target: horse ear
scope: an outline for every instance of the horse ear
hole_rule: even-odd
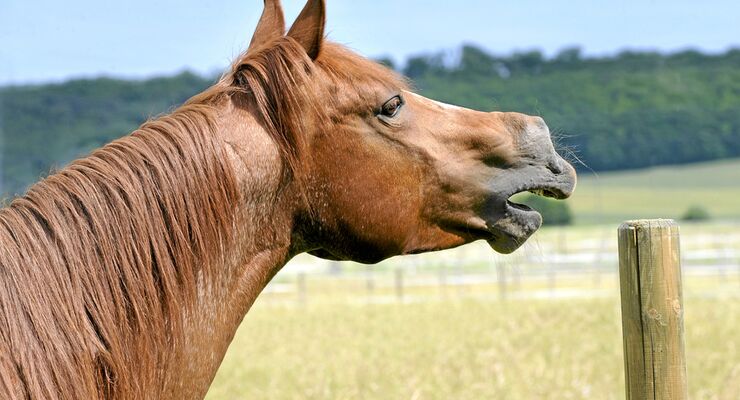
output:
[[[325,15],[326,9],[325,4],[325,0],[308,0],[306,5],[288,32],[288,36],[294,39],[303,46],[310,58],[314,60],[318,57],[324,37],[325,22],[326,18]]]
[[[269,42],[284,36],[285,32],[285,24],[283,11],[279,0],[264,0],[264,10],[249,46],[248,52]]]

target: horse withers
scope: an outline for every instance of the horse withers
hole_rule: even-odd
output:
[[[542,224],[539,213],[508,200],[515,193],[526,191],[561,199],[573,193],[576,180],[574,169],[555,152],[544,120],[516,113],[480,112],[440,103],[412,93],[404,80],[388,69],[324,39],[325,1],[310,0],[287,33],[279,0],[268,0],[250,46],[213,87],[198,95],[171,114],[146,123],[136,131],[75,162],[41,182],[0,211],[0,397],[46,399],[196,399],[204,396],[241,321],[269,280],[295,255],[306,252],[325,258],[373,263],[393,256],[446,249],[484,239],[498,252],[509,253],[518,248]]]

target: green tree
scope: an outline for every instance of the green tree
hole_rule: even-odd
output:
[[[704,207],[700,205],[691,205],[683,215],[681,219],[685,221],[691,222],[695,222],[704,221],[711,219],[711,216],[708,210]]]

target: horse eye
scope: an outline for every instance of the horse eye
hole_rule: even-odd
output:
[[[391,118],[396,116],[404,104],[403,99],[399,96],[395,96],[389,100],[385,103],[383,105],[380,110],[379,114],[385,117]]]

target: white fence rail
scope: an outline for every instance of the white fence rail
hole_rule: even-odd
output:
[[[472,295],[497,299],[548,299],[617,296],[618,263],[617,244],[613,239],[614,230],[606,228],[585,232],[580,228],[566,229],[545,232],[512,256],[497,255],[483,242],[444,252],[395,258],[373,266],[328,261],[309,256],[300,256],[287,265],[265,291],[266,297],[287,295],[300,305],[308,302],[327,286],[350,288],[351,297],[364,301],[382,302],[399,301],[405,302],[458,295]],[[684,233],[682,237],[684,275],[689,279],[693,277],[717,277],[717,282],[727,283],[737,279],[736,290],[740,285],[740,226],[718,234],[707,232]],[[740,291],[727,290],[705,295],[740,296]]]

